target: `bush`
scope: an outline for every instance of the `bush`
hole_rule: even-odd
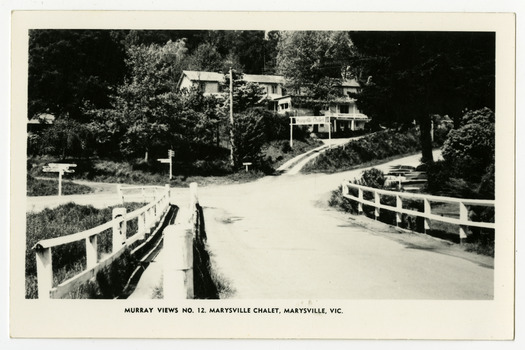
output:
[[[347,170],[364,163],[418,151],[420,146],[418,131],[412,129],[404,132],[400,132],[393,130],[382,131],[362,137],[358,140],[351,141],[343,147],[334,148],[327,151],[320,155],[314,163],[310,163],[305,166],[304,172],[331,172]]]

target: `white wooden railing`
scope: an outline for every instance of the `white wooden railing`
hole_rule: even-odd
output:
[[[96,275],[96,273],[120,257],[127,247],[137,241],[145,238],[168,211],[170,203],[170,186],[164,186],[120,187],[118,190],[120,198],[124,198],[122,192],[139,189],[141,198],[154,198],[149,204],[130,213],[126,213],[126,208],[114,208],[112,214],[112,220],[104,224],[85,231],[56,238],[41,240],[33,248],[36,253],[37,271],[38,297],[42,299],[59,298],[67,294]],[[85,240],[86,269],[73,277],[62,282],[57,286],[53,288],[52,252],[55,247],[75,242]],[[98,260],[98,236],[108,229],[112,229],[112,251]],[[127,238],[127,223],[133,220],[137,220],[137,231]]]
[[[471,221],[469,218],[469,206],[490,207],[495,207],[494,200],[485,200],[467,199],[401,192],[377,189],[354,184],[346,181],[342,185],[343,197],[358,203],[358,213],[362,215],[363,209],[363,204],[375,207],[374,214],[375,219],[379,217],[381,209],[392,211],[396,213],[396,224],[399,225],[402,220],[402,214],[412,215],[424,218],[424,225],[426,231],[431,228],[431,220],[454,224],[459,226],[459,232],[460,242],[464,241],[467,236],[467,227],[474,227],[494,229],[496,224],[492,222],[483,222]],[[447,217],[432,213],[431,202],[440,203],[457,203],[459,206],[459,218]],[[403,198],[415,200],[422,200],[424,204],[424,212],[403,208]],[[395,207],[380,202],[382,195],[396,198],[396,203]],[[363,192],[368,192],[373,194],[373,200],[364,199]],[[350,194],[350,189],[356,189],[358,194],[357,196]]]

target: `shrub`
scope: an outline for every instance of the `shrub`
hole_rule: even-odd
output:
[[[326,172],[343,171],[364,163],[387,158],[394,156],[415,152],[420,149],[420,145],[418,133],[414,128],[404,132],[400,132],[393,130],[382,131],[362,137],[358,140],[352,141],[342,147],[334,148],[325,152],[318,157],[315,162],[307,164],[304,168],[303,172]]]

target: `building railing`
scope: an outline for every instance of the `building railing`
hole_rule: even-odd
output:
[[[402,214],[411,215],[424,218],[424,226],[425,230],[431,229],[431,220],[454,224],[459,226],[459,232],[460,242],[463,242],[467,237],[467,227],[473,227],[495,229],[495,222],[485,222],[471,221],[469,217],[469,207],[473,206],[480,207],[495,207],[495,200],[485,200],[467,199],[401,192],[385,190],[367,187],[344,181],[342,185],[342,191],[343,197],[358,203],[358,214],[363,214],[363,205],[368,205],[374,207],[374,217],[378,220],[381,209],[392,211],[396,213],[396,224],[399,225],[402,221]],[[455,203],[459,205],[459,218],[447,217],[432,213],[431,202],[442,203]],[[403,199],[422,200],[424,211],[422,212],[413,209],[403,208]],[[395,207],[381,202],[381,196],[388,196],[396,198]],[[373,195],[372,200],[364,199],[364,193],[367,192]],[[350,193],[350,189],[357,190],[357,196]]]
[[[168,210],[170,205],[170,188],[168,184],[164,187],[156,186],[139,186],[141,198],[153,197],[153,199],[148,205],[126,214],[126,208],[114,208],[111,221],[88,230],[69,235],[39,241],[33,248],[36,253],[37,271],[38,297],[42,299],[59,298],[69,293],[96,276],[97,272],[109,265],[121,256],[125,249],[137,241],[143,239],[161,220]],[[78,274],[53,287],[53,280],[52,253],[54,248],[78,241],[85,241],[85,247],[86,269]],[[99,260],[98,247],[99,234],[112,229],[112,250]],[[137,231],[128,238],[127,227],[132,220],[137,220]],[[130,187],[120,187],[118,190],[120,198],[124,198],[122,192],[137,188]]]

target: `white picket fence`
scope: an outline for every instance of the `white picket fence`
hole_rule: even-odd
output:
[[[374,207],[374,218],[379,218],[381,209],[392,211],[396,213],[396,225],[402,222],[402,214],[412,215],[424,218],[424,224],[425,230],[431,229],[431,220],[454,224],[459,226],[459,233],[460,241],[464,241],[467,237],[467,227],[477,227],[482,228],[495,229],[495,223],[485,222],[471,221],[469,217],[469,206],[484,207],[495,207],[494,200],[481,200],[446,197],[385,190],[367,187],[355,184],[345,181],[342,185],[343,196],[348,199],[358,203],[358,213],[362,215],[363,209],[363,205],[368,205]],[[447,217],[432,213],[431,202],[442,203],[455,203],[459,204],[459,218]],[[403,208],[403,199],[422,200],[424,204],[424,212],[411,209]],[[396,207],[381,203],[381,196],[388,196],[396,198]],[[363,192],[373,193],[373,200],[364,199]],[[350,189],[357,190],[357,196],[351,194]]]
[[[38,297],[42,299],[59,298],[64,296],[96,276],[97,272],[107,266],[120,257],[127,247],[135,242],[144,238],[161,220],[168,210],[170,205],[170,187],[167,185],[163,187],[159,186],[118,187],[118,194],[123,202],[125,197],[129,199],[144,199],[151,198],[151,202],[143,207],[127,214],[125,208],[114,208],[112,214],[112,220],[104,224],[85,231],[56,238],[41,240],[33,248],[36,253],[37,271]],[[59,246],[83,240],[85,241],[86,269],[73,277],[68,279],[53,287],[53,276],[52,259],[53,249]],[[112,251],[99,260],[98,253],[98,236],[108,229],[112,229]],[[127,224],[133,220],[137,220],[137,231],[127,238]],[[138,195],[127,192],[138,191]]]

